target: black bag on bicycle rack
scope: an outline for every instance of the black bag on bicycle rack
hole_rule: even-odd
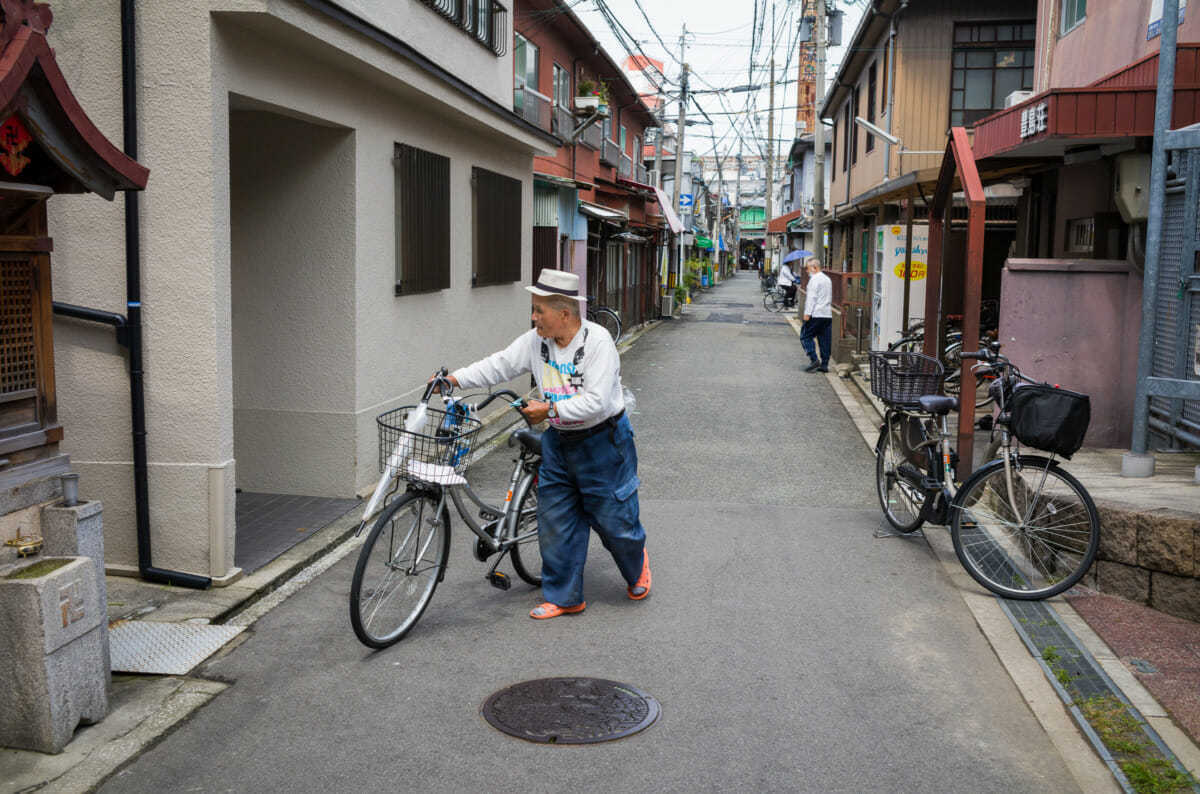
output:
[[[1008,405],[1011,431],[1023,445],[1052,453],[1068,459],[1081,448],[1090,420],[1090,399],[1087,395],[1043,384],[1024,384],[1014,390]]]

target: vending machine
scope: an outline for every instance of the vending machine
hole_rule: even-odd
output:
[[[873,317],[870,341],[872,350],[886,350],[889,344],[901,338],[901,331],[909,325],[903,318],[904,288],[904,268],[906,256],[906,227],[899,224],[877,225],[873,287]],[[912,249],[909,291],[909,321],[924,317],[924,310],[928,240],[928,225],[915,223],[912,228]]]

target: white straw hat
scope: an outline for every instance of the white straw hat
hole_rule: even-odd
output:
[[[547,268],[542,270],[535,285],[525,287],[526,290],[534,294],[542,296],[561,295],[586,303],[586,296],[580,295],[578,274]]]

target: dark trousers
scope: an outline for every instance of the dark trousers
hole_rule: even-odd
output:
[[[784,304],[784,308],[790,308],[796,306],[796,301],[797,287],[794,284],[783,287],[785,297]]]
[[[831,351],[831,330],[832,318],[810,317],[810,319],[804,322],[800,338],[802,346],[810,359],[814,364],[819,362],[822,367],[828,367]],[[816,348],[818,343],[820,348],[820,358],[818,359]]]

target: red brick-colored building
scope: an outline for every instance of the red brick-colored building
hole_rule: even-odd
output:
[[[644,160],[646,129],[659,123],[618,65],[607,55],[579,18],[559,0],[522,0],[514,4],[514,109],[528,120],[554,133],[562,142],[553,156],[535,158],[533,257],[535,275],[543,267],[557,267],[579,273],[595,302],[618,310],[627,329],[655,318],[658,314],[662,252],[668,249],[670,230]]]

